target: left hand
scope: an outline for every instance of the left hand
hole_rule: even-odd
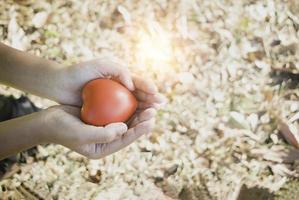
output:
[[[67,105],[80,106],[82,105],[81,91],[84,85],[89,81],[99,78],[110,78],[116,80],[122,84],[127,88],[134,94],[138,101],[138,107],[137,114],[148,108],[156,108],[166,100],[162,95],[158,93],[158,89],[153,82],[140,77],[135,75],[131,76],[131,75],[127,68],[117,63],[105,60],[98,59],[94,60],[77,64],[67,67],[61,68],[57,70],[56,75],[52,82],[48,84],[52,86],[53,90],[47,95],[50,99],[54,99],[61,104]]]
[[[40,112],[43,126],[41,134],[39,134],[42,142],[60,144],[73,150],[91,159],[99,159],[115,152],[125,147],[143,135],[149,133],[152,129],[154,125],[154,120],[155,110],[152,108],[147,109],[136,115],[135,119],[131,123],[128,130],[127,125],[121,122],[116,123],[112,123],[103,127],[99,127],[85,124],[80,119],[80,108],[69,106],[58,105],[47,109]]]
[[[84,85],[88,82],[94,79],[101,78],[112,78],[116,80],[122,84],[127,88],[132,91],[135,89],[134,84],[129,71],[128,72],[127,68],[115,62],[110,61],[101,59],[96,59],[90,61],[81,63],[66,67],[62,67],[56,70],[55,71],[55,75],[52,82],[48,85],[53,85],[53,90],[51,90],[49,94],[49,98],[56,100],[58,103],[67,105],[82,106],[81,91]]]

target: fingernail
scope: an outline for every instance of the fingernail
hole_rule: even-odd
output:
[[[148,92],[154,94],[158,92],[158,90],[155,84],[150,81],[149,80],[149,85],[148,83],[147,88]]]
[[[127,129],[127,125],[123,124],[123,125],[119,127],[119,131],[123,133],[127,131],[128,127]]]
[[[169,100],[163,95],[159,93],[159,94],[156,95],[156,98],[159,103],[164,104]]]
[[[164,104],[160,103],[159,104],[155,103],[153,104],[153,108],[154,108],[158,110],[162,108]]]
[[[151,111],[150,111],[153,117],[154,116],[158,113],[157,112],[156,109],[151,109]]]
[[[132,80],[130,80],[129,83],[129,90],[134,91],[135,89],[135,87]]]
[[[151,138],[150,137],[152,134],[151,130],[150,132],[149,132],[146,134],[145,134],[147,138]]]
[[[119,134],[122,134],[126,132],[127,130],[127,125],[123,123],[115,123],[114,126]]]

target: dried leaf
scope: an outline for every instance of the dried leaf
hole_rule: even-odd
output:
[[[101,180],[102,174],[101,170],[96,170],[96,172],[91,174],[90,172],[89,175],[89,179],[88,180],[93,183],[99,183]]]
[[[32,24],[37,28],[41,28],[42,27],[46,24],[49,14],[48,12],[43,11],[41,12],[36,13],[32,20]]]
[[[179,165],[175,164],[174,165],[168,168],[164,171],[164,177],[166,178],[176,173]]]
[[[250,126],[243,115],[241,113],[235,112],[231,112],[230,115],[229,122],[228,120],[229,125],[233,128],[246,129],[250,129]]]
[[[298,128],[291,124],[289,124],[285,122],[281,121],[279,124],[279,128],[280,132],[289,144],[293,145],[294,147],[299,148],[299,142],[298,144],[299,135]]]

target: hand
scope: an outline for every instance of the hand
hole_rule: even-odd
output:
[[[80,108],[69,106],[55,106],[45,110],[44,109],[43,119],[45,126],[44,131],[43,141],[48,143],[49,142],[63,145],[91,159],[98,159],[113,153],[125,147],[142,135],[151,131],[154,125],[154,121],[155,109],[152,108],[146,109],[138,114],[136,116],[132,121],[128,130],[126,123],[113,123],[103,127],[98,127],[85,124],[79,119],[80,115]]]
[[[110,78],[115,80],[119,82],[132,91],[137,87],[145,89],[145,92],[149,92],[154,95],[161,101],[161,98],[157,92],[157,89],[154,84],[150,82],[146,83],[139,78],[132,78],[130,73],[126,67],[118,63],[101,59],[94,60],[77,64],[67,67],[63,67],[56,71],[55,76],[50,84],[53,89],[49,93],[48,97],[57,101],[62,104],[69,105],[82,106],[81,92],[84,85],[88,82],[94,79],[101,78]]]
[[[88,82],[94,79],[101,78],[114,78],[130,90],[134,90],[134,86],[129,72],[125,67],[113,62],[101,59],[97,59],[77,64],[68,67],[64,67],[57,71],[56,76],[53,80],[53,86],[58,85],[57,89],[53,95],[53,99],[57,99],[58,102],[62,104],[71,105],[82,106],[81,91],[84,85]]]

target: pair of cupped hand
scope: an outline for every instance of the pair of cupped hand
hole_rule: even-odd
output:
[[[142,135],[150,133],[154,126],[156,110],[164,101],[164,97],[158,93],[157,88],[153,82],[142,78],[138,76],[131,75],[127,68],[122,66],[118,63],[102,60],[94,60],[63,68],[58,69],[54,80],[51,80],[51,90],[41,92],[43,97],[44,96],[57,101],[60,105],[51,107],[43,111],[46,126],[45,141],[61,144],[81,154],[93,159],[101,158],[117,151],[130,144]],[[138,109],[128,123],[119,122],[109,124],[103,127],[98,127],[86,124],[80,120],[80,108],[82,104],[81,92],[83,87],[87,82],[99,78],[112,78],[117,80],[131,91],[132,91],[138,101]]]

